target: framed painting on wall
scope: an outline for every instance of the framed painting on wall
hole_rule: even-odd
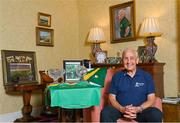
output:
[[[29,51],[21,51],[5,50],[1,50],[2,57],[3,75],[3,81],[5,86],[20,84],[29,84],[38,83],[37,74],[36,59],[35,52]]]
[[[36,45],[41,46],[49,46],[53,47],[54,45],[54,30],[52,29],[43,28],[39,27],[36,27]]]
[[[135,22],[134,1],[130,1],[130,2],[125,3],[112,6],[109,8],[110,14],[110,31],[111,43],[119,43],[124,42],[131,41],[135,40]]]
[[[38,12],[38,26],[42,26],[51,27],[51,15],[49,14],[44,13],[40,12]]]

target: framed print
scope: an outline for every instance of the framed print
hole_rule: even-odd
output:
[[[38,14],[38,26],[42,26],[51,27],[51,15],[49,14],[44,13],[40,12]]]
[[[27,51],[21,51],[5,50],[1,50],[2,58],[3,76],[3,81],[5,86],[20,84],[29,84],[38,83],[37,75],[36,60],[35,52]]]
[[[81,76],[79,76],[78,70],[81,66],[82,65],[82,61],[80,60],[63,60],[63,67],[65,71],[64,78],[65,81],[79,81],[81,78]]]
[[[54,45],[54,30],[52,29],[43,28],[39,27],[36,27],[36,45],[41,46],[49,46],[53,47]]]
[[[99,51],[95,53],[95,57],[96,63],[105,63],[106,61],[107,55],[107,51]]]
[[[135,23],[134,6],[134,1],[130,1],[130,2],[125,3],[112,6],[109,8],[110,14],[110,31],[111,43],[119,43],[124,42],[131,41],[135,40]]]

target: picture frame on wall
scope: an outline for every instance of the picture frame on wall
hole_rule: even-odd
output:
[[[72,82],[77,81],[79,81],[81,78],[81,76],[79,76],[78,69],[79,68],[82,66],[82,60],[63,60],[63,68],[65,71],[64,77],[64,81],[74,81]]]
[[[49,14],[44,13],[40,12],[38,12],[38,26],[52,27],[51,26],[51,15]]]
[[[54,30],[53,29],[49,29],[40,27],[36,27],[36,45],[39,46],[48,46],[53,47],[54,45]]]
[[[5,50],[1,50],[2,59],[3,73],[3,78],[4,86],[16,85],[29,84],[38,83],[37,72],[36,61],[36,57],[35,52],[31,51],[23,51]]]
[[[136,36],[135,21],[135,14],[134,5],[134,1],[129,1],[131,2],[128,2],[112,6],[109,8],[110,16],[110,33],[111,43],[120,43],[130,41],[134,41],[136,39],[135,34]]]

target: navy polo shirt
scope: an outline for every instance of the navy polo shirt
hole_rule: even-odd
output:
[[[140,105],[147,100],[147,95],[155,92],[154,82],[151,75],[150,74],[146,72],[141,69],[137,68],[135,75],[132,77],[129,76],[126,71],[122,71],[115,73],[113,77],[112,76],[112,81],[110,85],[109,92],[110,93],[116,95],[116,98],[119,103],[123,106],[129,105],[131,104],[134,106],[138,106]]]

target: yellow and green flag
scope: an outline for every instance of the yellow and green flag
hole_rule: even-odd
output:
[[[91,70],[84,75],[83,78],[85,80],[89,82],[92,82],[101,86],[102,87],[104,87],[104,82],[106,77],[107,69],[108,68],[96,68],[92,70]]]

